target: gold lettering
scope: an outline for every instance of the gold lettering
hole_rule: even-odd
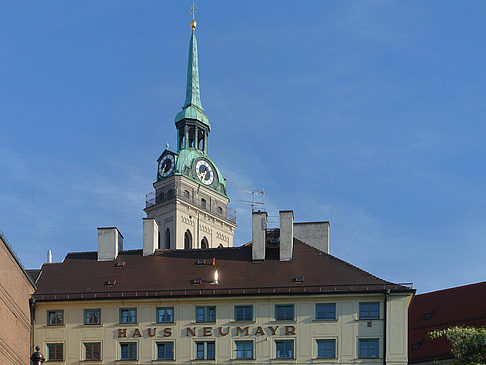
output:
[[[224,336],[228,335],[230,328],[231,327],[227,327],[226,329],[226,332],[224,333],[222,329],[222,327],[218,327],[219,334],[222,336]]]
[[[126,337],[126,334],[127,330],[125,329],[118,329],[118,335],[119,339],[121,337]]]
[[[244,333],[245,336],[248,336],[249,334],[249,327],[246,327],[242,328],[238,326],[236,328],[236,335],[237,337],[240,333]]]
[[[295,335],[295,327],[293,326],[285,326],[285,335]]]
[[[191,329],[192,328],[187,327],[186,330],[186,337],[190,336],[189,335],[190,332],[192,336],[195,336],[196,334],[196,329],[195,327]]]
[[[133,333],[132,337],[141,337],[141,334],[139,329],[137,328],[136,328]]]
[[[212,328],[210,327],[203,327],[203,336],[211,336],[212,334]]]
[[[152,329],[150,328],[148,328],[148,336],[151,337],[155,336],[156,332],[156,328],[153,328],[153,332],[152,334]]]
[[[265,335],[263,328],[260,326],[258,326],[255,331],[254,336],[261,335]]]
[[[274,326],[276,327],[270,326],[267,327],[270,329],[271,333],[271,335],[276,335],[276,330],[277,330],[279,326]]]
[[[172,336],[171,328],[164,328],[163,332],[164,336],[164,337],[168,337]]]

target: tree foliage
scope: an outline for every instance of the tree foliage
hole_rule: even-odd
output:
[[[482,327],[483,328],[465,327],[457,326],[441,330],[436,330],[429,333],[430,338],[435,339],[445,336],[451,344],[452,352],[455,358],[454,363],[460,365],[469,365],[486,364],[486,328]]]

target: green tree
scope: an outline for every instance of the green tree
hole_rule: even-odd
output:
[[[452,352],[455,358],[454,364],[463,365],[469,365],[486,364],[486,328],[480,328],[457,326],[441,330],[436,330],[429,333],[430,338],[435,339],[445,336],[451,344]]]

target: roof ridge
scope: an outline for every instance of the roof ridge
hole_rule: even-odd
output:
[[[479,285],[483,284],[486,285],[486,281],[483,281],[475,283],[462,285],[460,286],[442,289],[437,290],[425,293],[421,293],[416,295],[416,296],[420,296],[431,295],[449,291],[457,290],[458,289],[465,289],[465,288]]]
[[[311,245],[294,237],[294,240],[301,244],[305,245],[309,248],[327,256],[332,259],[336,260],[348,266],[369,276],[382,281],[388,284],[392,284],[397,285],[397,283],[394,283],[381,278],[366,271],[358,267],[331,254]]]

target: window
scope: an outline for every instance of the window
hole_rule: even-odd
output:
[[[120,359],[123,360],[136,360],[137,358],[137,343],[135,342],[129,342],[125,343],[120,343]]]
[[[174,321],[174,308],[172,307],[164,307],[160,308],[160,307],[156,309],[157,316],[156,314],[156,322],[159,323],[173,323]]]
[[[204,238],[201,241],[201,249],[208,249],[209,247],[208,241],[206,237],[202,237]]]
[[[215,322],[216,320],[216,307],[214,306],[198,306],[200,307],[196,307],[196,322]]]
[[[47,361],[62,361],[63,359],[63,344],[61,343],[54,343],[52,344],[47,344]]]
[[[277,340],[279,341],[275,341],[276,345],[276,358],[281,358],[290,359],[294,358],[294,341],[292,340]]]
[[[174,193],[175,192],[171,189],[169,189],[167,193],[167,199],[169,199],[173,197]]]
[[[237,305],[234,307],[235,317],[235,321],[252,321],[253,319],[253,306],[251,305]]]
[[[63,325],[63,310],[57,310],[53,311],[48,311],[47,314],[47,325]]]
[[[207,341],[203,342],[196,342],[196,359],[215,359],[215,342],[213,341]]]
[[[85,343],[83,344],[84,352],[84,360],[101,360],[101,344],[100,342],[97,342],[93,343]]]
[[[84,324],[87,325],[97,325],[101,324],[101,310],[99,309],[85,309],[84,312]]]
[[[317,340],[317,358],[323,358],[327,359],[336,358],[336,340],[334,339],[325,339],[321,340]]]
[[[184,190],[184,197],[186,200],[190,198],[190,194],[188,190]]]
[[[170,232],[169,228],[167,228],[165,234],[165,247],[163,248],[170,249]]]
[[[201,200],[201,207],[205,209],[206,209],[206,201],[203,197]]]
[[[190,231],[188,230],[187,229],[184,235],[184,249],[192,249],[192,236]]]
[[[236,359],[253,359],[253,341],[235,341],[236,347]]]
[[[160,342],[158,343],[157,344],[157,359],[168,359],[173,360],[174,358],[174,354],[173,356],[174,350],[174,343],[172,342]]]
[[[120,309],[120,323],[124,323],[128,324],[133,323],[137,323],[137,312],[136,308],[126,308],[124,309]]]
[[[220,215],[224,214],[223,213],[223,208],[222,207],[218,207],[217,210]]]
[[[275,319],[278,320],[294,320],[294,305],[292,304],[286,304],[284,305],[275,305]]]
[[[377,302],[366,302],[362,303],[359,303],[359,319],[379,319],[379,303]]]
[[[361,358],[378,358],[378,339],[359,339],[358,342],[358,357]]]
[[[334,303],[326,303],[324,304],[316,304],[316,320],[335,320],[336,318],[336,304]]]

